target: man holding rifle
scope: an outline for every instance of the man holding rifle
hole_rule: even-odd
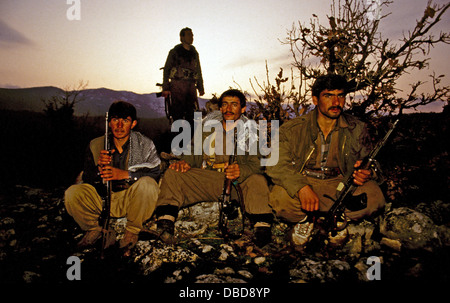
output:
[[[194,37],[192,29],[186,27],[181,30],[179,35],[181,43],[175,46],[169,53],[166,60],[164,68],[162,88],[162,96],[165,98],[171,98],[167,110],[174,121],[181,119],[188,121],[193,129],[194,116],[194,112],[199,109],[197,95],[197,89],[200,96],[204,96],[204,87],[199,55],[193,44]]]
[[[99,223],[99,217],[104,206],[102,199],[106,198],[105,183],[111,180],[110,217],[127,217],[127,223],[124,237],[120,240],[119,247],[128,252],[136,243],[144,221],[150,217],[155,207],[159,191],[157,181],[160,175],[160,161],[154,143],[148,138],[133,129],[137,124],[136,108],[131,104],[123,101],[116,101],[110,107],[108,113],[108,125],[110,129],[110,142],[111,150],[105,150],[105,136],[99,137],[91,141],[87,149],[83,168],[82,183],[73,185],[65,191],[65,205],[68,212],[86,233],[79,243],[80,247],[93,245],[102,235],[102,227]]]
[[[215,126],[215,131],[203,133],[203,146],[207,145],[211,147],[206,154],[204,148],[201,154],[195,155],[182,155],[181,160],[173,164],[166,170],[161,183],[161,191],[159,196],[155,213],[157,218],[157,229],[163,242],[173,242],[174,230],[174,224],[180,208],[199,202],[208,202],[217,201],[223,192],[225,178],[238,182],[242,190],[245,209],[245,214],[250,220],[255,229],[254,243],[261,247],[271,241],[271,225],[273,218],[268,202],[269,192],[267,182],[262,173],[259,156],[247,152],[241,154],[231,147],[235,145],[227,140],[235,136],[226,133],[234,134],[234,129],[239,121],[244,122],[248,120],[243,114],[246,108],[246,99],[244,94],[237,90],[231,89],[223,93],[219,99],[219,106],[221,113],[217,120],[210,120],[221,125],[219,132]],[[236,162],[231,164],[228,163],[231,149],[236,151]]]
[[[362,209],[346,210],[345,219],[358,220],[364,217],[373,215],[384,206],[385,202],[383,194],[376,181],[372,170],[359,168],[362,159],[370,153],[371,144],[366,125],[353,116],[343,113],[348,85],[344,77],[336,75],[326,75],[318,78],[312,88],[312,96],[315,109],[306,115],[291,120],[280,126],[279,160],[276,165],[267,168],[267,173],[272,179],[275,184],[271,190],[270,199],[270,204],[278,216],[288,221],[296,224],[292,230],[292,243],[301,246],[308,242],[312,231],[313,225],[307,214],[312,214],[317,211],[326,212],[332,207],[334,201],[327,197],[335,198],[337,193],[342,189],[342,182],[348,177],[353,174],[355,184],[359,185],[353,196],[366,198],[365,205]]]

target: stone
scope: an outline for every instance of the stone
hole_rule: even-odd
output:
[[[37,281],[41,276],[40,274],[30,271],[25,271],[23,275],[23,278],[24,282],[29,283],[31,283]]]
[[[391,239],[384,237],[383,237],[380,242],[381,245],[384,245],[394,250],[399,252],[401,251],[401,247],[402,245],[400,241],[399,240]]]
[[[437,231],[440,238],[443,246],[448,247],[450,246],[450,229],[449,227],[444,225],[441,225],[437,227]]]
[[[226,267],[222,269],[215,269],[214,274],[219,275],[231,275],[235,274],[235,271],[230,267]]]
[[[136,250],[133,251],[134,262],[139,265],[143,275],[147,275],[158,269],[166,263],[179,264],[187,262],[193,262],[197,261],[199,257],[194,253],[179,246],[175,246],[167,245],[158,241],[151,240],[153,241],[138,241],[136,245]]]
[[[442,246],[437,230],[436,226],[430,218],[424,214],[406,207],[399,207],[386,214],[381,218],[380,227],[380,233],[387,238],[400,241],[403,248],[410,250],[423,250],[431,252]]]
[[[324,261],[305,258],[307,259],[302,260],[296,264],[295,268],[290,270],[290,276],[297,282],[326,282],[339,281],[342,276],[347,275],[350,271],[351,267],[347,262],[339,260],[328,260]]]
[[[247,279],[252,279],[253,277],[253,276],[249,271],[245,270],[239,270],[238,273],[240,275]]]

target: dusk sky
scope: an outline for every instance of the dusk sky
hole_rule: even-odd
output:
[[[304,0],[162,0],[81,0],[79,20],[69,20],[66,13],[73,5],[71,0],[0,0],[0,87],[19,88],[42,86],[56,86],[62,88],[75,85],[81,80],[89,83],[88,88],[104,88],[132,91],[138,93],[150,93],[160,91],[155,84],[162,81],[162,67],[171,48],[179,43],[179,30],[184,27],[192,27],[194,34],[194,44],[200,54],[205,87],[205,97],[209,98],[214,93],[219,94],[237,82],[243,89],[252,92],[248,80],[256,76],[261,81],[265,81],[265,61],[267,60],[272,80],[281,67],[288,69],[292,60],[288,46],[281,43],[294,23],[301,22],[307,24],[313,13],[319,16],[323,23],[330,11],[331,0],[308,1]],[[401,38],[402,32],[412,28],[416,20],[421,17],[428,0],[394,0],[385,13],[392,13],[383,22],[381,28],[383,35],[395,39]],[[410,75],[408,80],[429,75],[434,70],[437,75],[447,73],[444,84],[450,84],[450,64],[448,58],[449,45],[441,45],[431,51],[431,67],[422,73]],[[436,32],[450,30],[450,12],[447,12]],[[434,3],[443,4],[448,0],[439,0]]]

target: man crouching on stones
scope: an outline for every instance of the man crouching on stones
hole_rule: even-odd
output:
[[[294,245],[302,246],[309,241],[313,225],[308,219],[307,214],[317,211],[326,212],[332,207],[333,201],[323,196],[337,197],[338,185],[352,173],[358,187],[354,194],[355,196],[363,193],[367,194],[367,208],[353,211],[346,210],[346,218],[353,220],[357,220],[373,215],[384,206],[385,200],[382,192],[374,178],[371,170],[357,169],[363,158],[369,154],[371,146],[366,125],[353,116],[343,113],[348,85],[344,77],[336,75],[326,75],[318,78],[312,88],[312,98],[316,109],[305,115],[291,120],[285,123],[280,127],[279,146],[279,160],[277,165],[267,167],[267,173],[272,179],[275,184],[271,190],[270,197],[270,204],[278,216],[296,224],[292,231],[292,241]]]
[[[236,153],[236,162],[228,165],[230,153],[226,147],[228,141],[233,135],[226,136],[227,132],[233,132],[238,121],[249,121],[243,114],[246,109],[246,98],[242,92],[233,89],[224,92],[220,97],[218,103],[221,115],[216,123],[223,125],[216,131],[203,134],[203,142],[215,134],[215,144],[210,145],[216,147],[215,152],[202,150],[201,154],[195,155],[182,155],[180,160],[170,165],[164,174],[160,187],[160,192],[155,213],[157,220],[157,229],[161,236],[161,239],[167,243],[174,243],[174,224],[180,208],[199,202],[217,201],[222,192],[225,178],[237,181],[242,190],[246,216],[249,218],[254,227],[254,244],[261,247],[271,242],[271,225],[274,217],[268,204],[269,198],[269,191],[266,179],[263,175],[259,157],[248,152],[244,154]],[[218,144],[223,139],[222,152],[218,152]]]
[[[160,175],[160,161],[154,144],[151,140],[140,133],[132,130],[137,124],[136,109],[132,104],[122,101],[116,101],[110,106],[108,114],[108,123],[110,130],[111,153],[105,150],[104,143],[104,136],[92,140],[87,148],[82,177],[82,183],[73,185],[65,191],[65,205],[68,212],[86,233],[78,245],[82,247],[93,245],[101,236],[102,228],[99,224],[99,217],[101,213],[103,204],[101,196],[105,190],[104,181],[112,181],[111,207],[110,211],[111,217],[126,217],[127,223],[124,237],[120,240],[119,247],[128,252],[138,242],[138,235],[143,227],[143,222],[150,217],[154,210],[159,191],[157,180]]]

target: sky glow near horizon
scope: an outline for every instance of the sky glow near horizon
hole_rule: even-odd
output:
[[[193,28],[194,44],[200,55],[205,88],[205,98],[210,98],[214,94],[219,94],[230,87],[238,87],[252,93],[249,80],[266,81],[266,60],[272,82],[281,67],[289,74],[292,61],[288,45],[284,45],[279,41],[285,39],[293,24],[299,22],[308,24],[312,14],[317,14],[323,23],[330,12],[331,0],[306,1],[302,0],[184,0],[133,0],[129,1],[111,0],[80,0],[80,20],[70,21],[66,15],[72,1],[62,0],[1,0],[0,8],[0,87],[18,87],[55,86],[63,88],[76,86],[80,80],[88,83],[88,88],[105,88],[143,93],[157,92],[161,89],[155,85],[163,80],[161,68],[164,64],[169,50],[179,43],[179,30],[184,27]],[[380,25],[381,32],[396,41],[422,16],[427,0],[394,0],[385,13],[391,13]],[[437,75],[446,74],[450,67],[447,53],[449,49],[448,45],[441,45],[431,50],[430,69],[420,74],[426,77],[434,71]],[[434,33],[450,29],[450,15],[448,11]],[[403,78],[400,84],[407,88],[407,84],[417,79],[418,74],[411,74]],[[450,74],[442,81],[448,86]],[[447,2],[443,0],[437,0],[438,5]]]

